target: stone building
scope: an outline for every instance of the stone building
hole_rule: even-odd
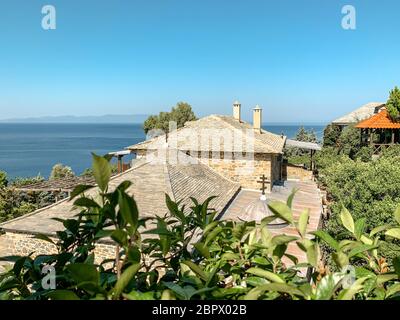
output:
[[[238,101],[233,104],[233,116],[217,115],[211,115],[195,121],[187,122],[183,128],[172,130],[168,133],[131,146],[127,148],[139,158],[156,153],[160,158],[168,150],[175,149],[183,152],[197,159],[232,181],[239,183],[242,188],[249,189],[260,189],[257,181],[261,175],[265,175],[269,181],[268,191],[272,190],[273,183],[282,179],[282,158],[286,137],[271,133],[261,128],[262,120],[262,109],[257,105],[253,111],[253,125],[241,120],[241,105]]]
[[[263,208],[269,201],[276,200],[285,201],[294,187],[297,191],[293,204],[293,211],[296,219],[305,208],[310,208],[310,217],[309,232],[318,229],[321,212],[321,195],[315,183],[311,179],[290,181],[272,188],[274,182],[282,180],[282,157],[284,144],[291,142],[284,136],[274,134],[262,129],[262,110],[257,106],[253,111],[253,125],[241,120],[241,103],[235,103],[233,107],[233,116],[213,115],[188,123],[182,128],[170,130],[168,134],[156,137],[127,148],[138,155],[130,169],[111,178],[109,188],[112,192],[122,181],[130,181],[133,185],[126,191],[134,197],[141,217],[163,216],[168,211],[165,201],[166,193],[175,201],[185,205],[186,211],[190,206],[192,197],[201,203],[211,196],[216,196],[210,203],[210,207],[218,213],[218,219],[242,220],[248,216],[248,208],[254,206],[255,201],[264,201]],[[63,224],[53,218],[69,219],[74,217],[79,211],[68,198],[50,206],[18,218],[0,224],[0,256],[6,255],[49,254],[55,252],[56,247],[50,243],[34,238],[38,234],[43,234],[55,240],[57,232],[64,229]],[[115,243],[110,239],[99,242],[95,250],[96,262],[115,257]],[[274,234],[296,234],[296,229],[292,226],[285,226],[270,231]],[[289,247],[289,253],[298,257],[301,262],[306,260],[305,254],[292,243]],[[99,189],[96,186],[85,192],[87,196],[97,199]],[[261,199],[259,179],[262,175],[267,194]],[[267,209],[257,215],[269,214]],[[36,189],[47,186],[31,186]]]

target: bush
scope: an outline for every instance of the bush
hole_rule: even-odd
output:
[[[65,166],[62,164],[57,164],[53,166],[49,179],[50,180],[54,180],[67,178],[71,178],[75,177],[75,173],[72,171],[71,167]]]
[[[373,151],[374,151],[373,147],[369,146],[364,146],[359,149],[359,151],[355,154],[354,158],[364,162],[370,162],[372,159]]]
[[[361,147],[360,142],[360,134],[361,136],[360,130],[356,128],[353,126],[349,126],[345,128],[344,128],[339,137],[338,143],[337,146],[339,153],[346,155],[353,159],[355,155],[359,152]]]
[[[333,124],[329,124],[324,130],[323,145],[323,147],[336,147],[338,143],[339,138],[341,133],[341,130],[339,126]]]
[[[5,187],[6,187],[8,183],[7,176],[7,175],[4,171],[0,171],[0,188]]]
[[[36,183],[42,182],[46,179],[39,174],[37,176],[33,177],[18,177],[11,182],[11,186],[18,188],[28,185]]]
[[[340,225],[339,214],[343,205],[351,211],[355,219],[366,218],[365,226],[367,231],[386,224],[394,223],[392,213],[400,202],[400,168],[393,159],[387,158],[381,158],[375,161],[363,162],[359,160],[355,161],[349,159],[334,163],[323,171],[323,181],[327,187],[329,194],[333,201],[331,208],[332,214],[330,219],[327,223],[327,230],[330,234],[345,237],[344,228]],[[389,256],[391,252],[385,252],[385,256]]]
[[[100,199],[87,198],[82,194],[88,187],[78,186],[72,194],[72,198],[82,195],[73,203],[82,209],[77,219],[63,220],[65,230],[57,233],[59,239],[57,243],[43,235],[37,237],[56,245],[58,253],[53,255],[10,257],[4,260],[15,262],[14,267],[0,277],[0,296],[4,299],[34,299],[38,300],[93,299],[163,300],[178,299],[186,300],[195,299],[267,299],[343,300],[356,299],[395,299],[400,297],[399,272],[396,259],[396,268],[390,264],[383,264],[380,250],[382,243],[390,244],[393,238],[400,238],[400,209],[395,212],[395,223],[386,226],[377,232],[366,233],[363,226],[364,220],[354,220],[349,212],[343,207],[339,219],[348,233],[348,240],[340,242],[323,231],[307,234],[308,209],[296,220],[290,208],[294,194],[289,197],[286,203],[276,201],[268,204],[275,216],[264,219],[258,226],[255,222],[238,222],[213,220],[218,214],[207,207],[212,197],[201,204],[194,200],[190,213],[185,214],[183,208],[166,196],[166,203],[170,213],[159,217],[140,219],[135,200],[125,192],[132,183],[124,181],[113,192],[108,192],[108,182],[111,174],[105,158],[94,156],[95,177],[100,190]],[[96,264],[93,250],[97,242],[105,238],[112,238],[118,250],[114,260]],[[331,257],[341,271],[331,273],[319,270],[318,258],[320,241],[326,243],[333,251]],[[273,235],[265,225],[277,218],[283,219],[296,231],[295,235]],[[43,279],[42,267],[52,265],[57,275],[57,289],[44,289],[41,284]],[[287,252],[289,242],[295,244],[307,255],[307,262],[299,265],[296,258]],[[311,282],[300,272],[306,267],[312,268]],[[292,267],[283,262],[283,258],[292,260]],[[378,234],[385,233],[386,239]],[[345,270],[352,270],[350,276]]]

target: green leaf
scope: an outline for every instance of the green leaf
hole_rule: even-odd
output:
[[[223,228],[219,226],[215,228],[207,235],[205,242],[205,245],[207,245],[212,241],[213,241],[216,236],[221,232],[223,231]]]
[[[100,207],[99,204],[92,199],[84,197],[80,197],[82,198],[79,198],[74,201],[74,205],[76,206],[90,208],[98,208]]]
[[[55,245],[54,241],[49,237],[43,234],[38,234],[33,237],[34,238],[39,239],[53,244]]]
[[[318,246],[315,244],[311,245],[306,247],[306,253],[308,262],[314,267],[316,268],[318,265]]]
[[[399,292],[400,292],[400,283],[395,283],[395,284],[391,286],[387,289],[385,298],[388,298],[393,295]]]
[[[98,186],[102,192],[106,192],[111,175],[111,168],[108,160],[93,153],[92,152],[93,162],[93,174],[95,178],[95,180]]]
[[[210,223],[204,228],[203,234],[205,235],[216,227],[221,222],[219,221],[214,221]]]
[[[257,276],[262,277],[272,282],[281,283],[285,283],[285,281],[276,274],[275,274],[272,272],[259,268],[249,268],[246,272]]]
[[[330,300],[333,296],[337,288],[342,277],[340,277],[335,274],[329,274],[325,276],[324,276],[318,284],[316,289],[315,298],[317,300]]]
[[[394,258],[392,264],[393,262],[393,264],[394,269],[396,273],[400,278],[400,256],[398,256]]]
[[[208,280],[208,276],[204,270],[199,266],[193,262],[189,260],[184,261],[182,263],[186,265],[195,273],[203,280],[206,281]]]
[[[123,291],[139,270],[140,268],[140,263],[138,263],[130,266],[126,269],[124,271],[121,276],[118,280],[114,288],[114,292],[113,299],[117,301],[120,297]]]
[[[126,223],[129,223],[132,228],[131,232],[132,232],[133,235],[136,231],[138,226],[138,216],[139,216],[137,207],[135,202],[134,199],[124,192],[123,191],[119,191],[118,203],[119,205],[120,212],[123,218]]]
[[[186,221],[186,218],[184,214],[179,208],[178,204],[176,202],[172,201],[169,195],[167,194],[165,194],[166,198],[166,204],[168,209],[170,213],[180,221],[183,223],[187,222]]]
[[[161,300],[176,300],[176,298],[172,291],[168,289],[164,289],[161,296]]]
[[[398,224],[400,224],[400,206],[398,206],[395,211],[394,213],[394,217]]]
[[[133,291],[128,294],[123,294],[123,297],[128,300],[155,300],[154,297],[154,292],[150,291],[144,293],[137,291]]]
[[[207,246],[203,243],[201,242],[197,242],[199,243],[194,244],[194,246],[199,253],[204,257],[206,258],[210,258],[210,253]]]
[[[45,297],[46,296],[52,300],[80,300],[80,299],[73,291],[67,290],[56,290],[52,291],[45,293]]]
[[[370,277],[365,277],[358,279],[352,284],[350,288],[344,290],[339,294],[338,299],[341,300],[352,300],[355,294],[356,294],[361,291],[362,291],[363,287],[363,283]]]
[[[125,231],[121,229],[118,229],[113,231],[110,237],[116,242],[120,245],[123,246],[127,245],[128,241],[128,237],[126,232]]]
[[[332,248],[336,250],[340,249],[339,248],[339,243],[331,236],[326,232],[322,230],[318,230],[311,233],[313,234],[325,242]]]
[[[289,208],[292,208],[293,201],[294,197],[298,190],[294,188],[291,192],[291,193],[287,199],[287,203],[286,203]]]
[[[308,224],[309,214],[309,210],[307,209],[305,209],[300,215],[298,222],[298,227],[297,225],[298,230],[302,237],[304,237],[306,233],[306,229]]]
[[[390,229],[385,232],[385,235],[388,236],[398,239],[400,239],[400,228],[392,228],[394,229]]]
[[[262,285],[251,290],[244,298],[246,300],[255,300],[259,298],[264,292],[269,291],[285,293],[289,294],[293,296],[297,296],[304,297],[304,295],[302,291],[298,289],[297,288],[285,283],[270,283],[268,284]]]
[[[398,278],[397,274],[391,273],[387,273],[385,274],[381,274],[377,276],[377,282],[376,282],[378,286],[379,286],[387,282]]]
[[[349,231],[354,234],[355,229],[354,222],[354,221],[349,211],[344,207],[343,206],[340,216],[341,220],[344,227]]]
[[[366,220],[366,218],[359,218],[355,223],[355,229],[354,233],[357,240],[359,240],[364,232]]]
[[[72,200],[79,195],[80,195],[85,192],[85,191],[90,189],[94,187],[91,185],[77,185],[73,190],[70,195],[70,200]]]
[[[81,283],[86,282],[90,282],[94,284],[99,284],[100,278],[99,272],[98,271],[95,265],[89,264],[80,263],[76,263],[74,264],[70,264],[66,266],[66,270],[68,271],[71,276],[71,277],[78,285]]]
[[[377,248],[377,246],[362,244],[364,245],[359,245],[351,250],[348,254],[349,259],[350,258],[364,252],[373,250],[373,249]]]
[[[269,209],[276,215],[282,219],[289,223],[293,223],[293,215],[291,210],[289,206],[286,204],[280,201],[273,201],[268,204]]]
[[[288,243],[299,239],[298,237],[294,236],[281,235],[277,235],[272,238],[272,243],[276,245],[279,245]]]
[[[346,254],[345,254],[342,252],[332,253],[332,257],[336,264],[341,268],[345,267],[349,265],[349,259]]]
[[[371,230],[370,235],[371,237],[378,233],[386,230],[392,228],[392,225],[387,224],[385,225],[379,226],[374,228]]]

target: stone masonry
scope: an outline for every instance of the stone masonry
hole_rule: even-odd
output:
[[[7,232],[0,236],[0,256],[19,255],[24,256],[33,253],[33,256],[55,254],[57,253],[57,249],[55,245],[43,240],[34,238],[31,234],[22,233]],[[106,259],[114,259],[116,247],[112,244],[98,243],[94,251],[96,263],[100,263]],[[58,239],[50,237],[55,243]]]

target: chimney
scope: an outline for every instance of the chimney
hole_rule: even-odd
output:
[[[253,127],[256,132],[261,133],[262,114],[262,110],[259,105],[255,105],[257,106],[253,109]]]
[[[235,101],[233,105],[233,117],[240,122],[241,120],[241,106],[240,102],[236,101]]]

